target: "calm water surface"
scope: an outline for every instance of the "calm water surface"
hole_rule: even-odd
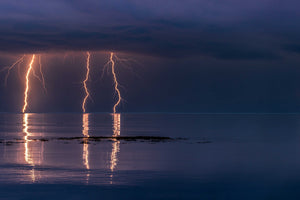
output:
[[[202,114],[55,114],[0,114],[0,199],[21,199],[44,198],[81,199],[87,197],[91,199],[99,199],[100,195],[108,199],[139,199],[292,199],[300,199],[300,115],[293,114],[273,115],[230,115],[218,114],[214,115]],[[98,141],[71,139],[62,140],[58,138],[84,137],[88,138],[94,136],[167,136],[173,138],[187,138],[168,141],[129,141],[110,139]]]

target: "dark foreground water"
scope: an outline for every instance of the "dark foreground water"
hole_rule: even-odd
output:
[[[218,114],[214,115],[182,114],[29,114],[0,114],[0,199],[244,199],[300,199],[300,115],[293,114],[273,115],[230,115]],[[144,136],[155,136],[155,140]],[[173,139],[160,138],[158,137],[169,137]],[[127,136],[122,139],[113,138]],[[143,136],[139,138],[134,136]]]

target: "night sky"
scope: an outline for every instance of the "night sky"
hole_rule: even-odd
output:
[[[84,94],[81,82],[84,78],[85,68],[85,51],[91,51],[91,79],[88,83],[92,97],[87,106],[88,112],[110,112],[115,101],[113,97],[113,84],[111,74],[107,74],[100,80],[103,67],[108,60],[110,51],[115,52],[119,57],[130,59],[129,67],[120,64],[116,66],[124,100],[118,112],[189,112],[212,113],[233,113],[300,112],[300,14],[299,10],[300,2],[295,0],[254,0],[250,1],[230,0],[126,0],[97,1],[93,0],[53,0],[49,1],[27,0],[0,0],[0,64],[1,68],[11,65],[15,60],[24,54],[28,55],[20,69],[16,68],[11,72],[7,87],[4,86],[5,70],[0,73],[1,82],[0,89],[0,111],[20,112],[23,104],[24,76],[31,53],[41,54],[48,92],[44,93],[41,86],[37,80],[33,80],[30,92],[29,112],[81,112],[81,102]]]

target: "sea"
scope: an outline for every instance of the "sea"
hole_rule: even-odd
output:
[[[54,113],[0,113],[0,199],[105,199],[232,199],[236,200],[285,199],[300,199],[300,114],[199,114],[177,113]]]

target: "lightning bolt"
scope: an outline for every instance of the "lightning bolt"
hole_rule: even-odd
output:
[[[83,84],[85,92],[85,96],[83,100],[82,107],[83,112],[85,113],[86,111],[86,102],[88,98],[90,95],[90,94],[87,87],[87,81],[89,80],[90,68],[90,52],[87,52],[86,67],[86,72],[85,81],[84,79]]]
[[[116,71],[116,65],[117,63],[121,65],[129,69],[134,73],[133,69],[131,68],[130,63],[134,63],[139,64],[139,62],[134,60],[135,59],[127,59],[119,58],[114,52],[110,52],[110,56],[109,59],[104,66],[102,70],[102,73],[100,79],[102,79],[103,78],[105,73],[109,73],[111,68],[111,72],[113,77],[114,89],[116,95],[117,93],[117,99],[113,107],[113,113],[114,115],[117,111],[117,108],[124,99],[122,97],[120,89],[122,86],[123,90],[125,88],[119,83]],[[136,74],[137,76],[139,75],[137,74]]]
[[[117,77],[115,71],[115,65],[114,56],[115,56],[113,52],[111,52],[110,55],[110,59],[108,63],[111,63],[111,68],[113,76],[114,83],[114,87],[115,91],[117,94],[118,98],[116,103],[114,104],[113,109],[113,113],[116,113],[116,109],[119,105],[122,99],[121,94],[119,89],[119,85]]]
[[[33,67],[32,72],[33,76],[36,78],[42,83],[42,79],[37,75],[34,68]]]
[[[42,71],[41,58],[40,54],[39,57],[39,66],[40,64],[39,72],[41,76],[41,78],[37,75],[35,70],[33,66],[35,59],[36,55],[34,54],[33,54],[29,65],[26,73],[25,80],[26,78],[25,84],[24,99],[24,103],[22,111],[24,114],[26,110],[28,105],[28,94],[30,87],[30,74],[32,71],[33,76],[37,78],[43,85],[43,87],[46,93],[46,91],[44,75]],[[6,68],[3,69],[8,71],[5,77],[5,86],[7,85],[7,81],[11,71],[16,65],[20,66],[20,65],[24,60],[25,55],[24,55],[17,60],[10,66]],[[20,72],[19,75],[20,77]],[[3,71],[2,69],[1,71]],[[19,70],[18,71],[19,73]]]
[[[28,94],[30,86],[29,77],[30,74],[33,68],[33,64],[35,59],[35,54],[33,54],[32,57],[31,61],[27,70],[26,77],[26,86],[24,94],[24,105],[22,111],[24,114],[26,110],[28,105]]]
[[[47,91],[45,82],[44,75],[42,69],[41,59],[41,55],[38,56],[39,62],[39,72],[40,76],[37,75],[35,69],[33,68],[32,70],[34,77],[38,79],[40,81],[45,92],[46,93]]]
[[[41,55],[39,55],[39,71],[41,75],[41,81],[45,92],[47,92],[45,81],[44,75],[42,70]]]
[[[24,55],[17,60],[10,66],[4,69],[5,71],[7,68],[7,73],[5,77],[5,86],[7,86],[7,81],[10,74],[10,71],[18,64],[22,63],[24,60],[25,55]]]

